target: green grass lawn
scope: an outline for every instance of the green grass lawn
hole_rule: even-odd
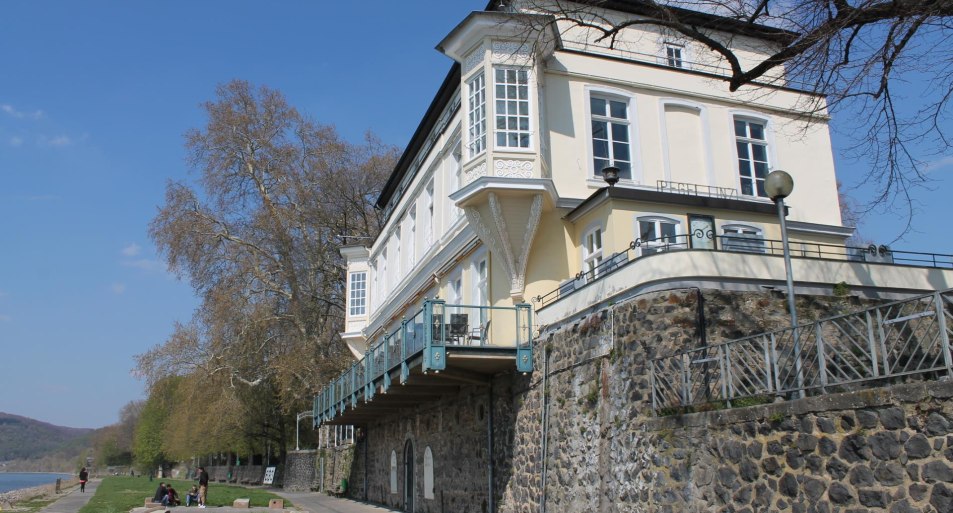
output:
[[[146,477],[113,476],[104,478],[96,492],[87,505],[82,508],[79,513],[125,513],[136,507],[143,506],[145,497],[153,497],[160,480],[156,479],[151,481]],[[280,497],[264,490],[216,483],[210,483],[207,499],[207,507],[231,506],[234,500],[240,498],[250,498],[252,507],[267,507],[269,500]],[[185,510],[184,499],[188,490],[196,481],[162,479],[166,482],[170,482],[179,494],[183,505],[175,508]],[[285,499],[285,508],[292,505]]]

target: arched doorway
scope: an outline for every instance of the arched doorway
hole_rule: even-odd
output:
[[[404,511],[410,513],[414,512],[414,452],[412,440],[408,440],[405,444],[404,453]]]

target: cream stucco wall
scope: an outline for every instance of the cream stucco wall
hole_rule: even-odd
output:
[[[791,91],[769,90],[731,95],[724,82],[677,72],[591,57],[558,52],[549,64],[546,79],[546,111],[551,144],[549,153],[554,181],[560,196],[584,198],[604,184],[592,168],[589,94],[593,92],[618,95],[630,100],[631,135],[636,181],[628,185],[656,188],[658,180],[693,183],[739,190],[733,119],[737,114],[767,121],[770,167],[788,171],[795,179],[795,190],[788,200],[791,220],[834,225],[841,223],[828,125],[822,116],[807,124],[798,117],[804,112],[797,104],[805,98]],[[666,106],[678,111],[693,110],[698,112],[701,148],[677,148],[667,137],[673,117],[666,117]],[[678,173],[668,158],[672,152],[688,152],[705,163],[707,170]],[[683,140],[700,138],[681,134]],[[678,122],[688,123],[684,115]]]

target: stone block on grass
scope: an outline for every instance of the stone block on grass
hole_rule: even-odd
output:
[[[270,499],[268,508],[271,509],[276,509],[280,510],[284,509],[283,506],[283,499]]]
[[[233,505],[234,508],[241,508],[246,509],[250,508],[250,498],[240,498],[234,500]]]

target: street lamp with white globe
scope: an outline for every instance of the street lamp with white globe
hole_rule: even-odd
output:
[[[794,185],[793,179],[789,173],[781,170],[776,170],[769,173],[765,179],[764,188],[766,193],[774,202],[776,206],[780,225],[786,276],[788,303],[792,330],[794,358],[797,376],[797,382],[800,397],[804,396],[803,383],[803,372],[801,366],[801,350],[797,327],[798,323],[796,311],[791,260],[786,221],[784,199],[792,193]]]

